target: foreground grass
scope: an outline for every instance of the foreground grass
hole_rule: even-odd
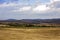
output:
[[[0,40],[60,40],[60,28],[2,28],[4,29],[0,29]]]

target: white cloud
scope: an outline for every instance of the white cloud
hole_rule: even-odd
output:
[[[16,6],[18,4],[12,3],[2,3],[4,4],[0,4],[0,7],[7,7]]]
[[[20,11],[27,11],[31,10],[31,6],[27,6],[20,8],[19,12]]]
[[[58,0],[49,0],[51,1],[47,4],[43,4],[37,3],[36,7],[35,5],[30,6],[32,5],[27,5],[27,6],[22,3],[13,3],[9,2],[11,3],[6,3],[0,4],[0,7],[7,7],[12,9],[13,8],[14,8],[14,10],[10,10],[10,11],[17,12],[26,12],[30,11],[31,12],[38,13],[39,12],[40,13],[49,11],[47,10],[52,10],[55,6],[54,7],[55,3],[52,1],[60,1]],[[49,3],[50,3],[50,4],[49,5]],[[48,6],[47,7],[47,5],[48,5]],[[11,7],[12,5],[12,8]],[[52,7],[53,7],[53,8],[52,9]]]
[[[60,0],[53,0],[56,1],[60,1]]]
[[[18,8],[20,9],[13,10],[13,12],[25,12],[30,11],[32,7],[30,6],[25,6],[23,7]]]
[[[48,7],[45,5],[39,5],[32,9],[34,12],[42,12],[46,11],[50,9],[50,7]]]
[[[60,1],[60,0],[50,0],[50,3],[57,2],[55,1]]]
[[[13,10],[13,12],[22,12],[23,13],[23,12],[40,13],[50,10],[51,8],[46,5],[37,5],[37,6],[35,6],[33,5],[33,6],[24,6],[19,8],[19,9]],[[33,6],[34,6],[34,7]]]
[[[53,0],[53,2],[49,4],[48,4],[50,8],[51,6],[52,10],[53,8],[57,8],[55,9],[60,8],[60,0]]]

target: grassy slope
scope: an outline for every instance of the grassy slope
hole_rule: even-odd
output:
[[[60,28],[33,28],[35,29],[32,28],[28,29],[16,28],[7,28],[3,29],[0,29],[0,40],[60,40]]]

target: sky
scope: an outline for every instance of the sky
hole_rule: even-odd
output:
[[[0,0],[0,20],[11,19],[19,19],[17,20],[24,19],[47,19],[56,18],[60,18],[60,0]]]

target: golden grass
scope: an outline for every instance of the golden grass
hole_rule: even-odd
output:
[[[30,29],[32,28],[29,29],[25,28],[27,29],[19,28],[3,28],[5,29],[0,29],[0,40],[60,40],[60,28],[36,28],[32,29],[34,28]]]

